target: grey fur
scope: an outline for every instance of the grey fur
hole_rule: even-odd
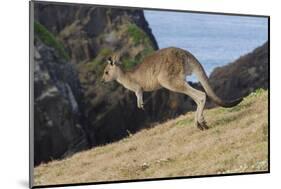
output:
[[[173,47],[172,47],[159,50],[148,56],[139,64],[133,69],[125,72],[118,64],[119,62],[118,57],[115,57],[108,59],[108,64],[105,68],[102,79],[106,82],[115,80],[126,88],[136,93],[138,108],[144,109],[143,98],[143,91],[153,91],[163,87],[171,91],[182,93],[191,97],[197,103],[197,109],[195,117],[195,124],[200,130],[209,129],[203,116],[203,112],[206,100],[206,94],[217,104],[223,107],[232,107],[238,104],[242,101],[242,98],[230,102],[226,102],[219,98],[214,92],[209,83],[208,78],[202,66],[196,58],[192,54],[185,50]],[[194,73],[205,90],[206,93],[199,90],[195,89],[188,84],[186,80],[186,76],[191,74]]]

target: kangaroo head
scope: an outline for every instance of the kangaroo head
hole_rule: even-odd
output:
[[[109,57],[107,60],[107,64],[104,70],[104,72],[102,78],[103,81],[106,82],[112,81],[117,79],[121,70],[120,69],[119,64],[118,66],[118,61],[117,57]]]

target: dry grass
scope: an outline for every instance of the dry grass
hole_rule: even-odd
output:
[[[193,112],[188,113],[177,118],[158,125],[152,128],[143,130],[133,135],[118,142],[99,147],[73,155],[72,157],[66,159],[43,164],[35,168],[35,185],[45,185],[71,183],[92,182],[120,180],[168,177],[231,173],[262,171],[268,171],[268,95],[267,91],[259,90],[249,96],[239,105],[231,109],[217,108],[205,111],[205,116],[211,128],[206,131],[201,131],[194,127],[193,122]]]

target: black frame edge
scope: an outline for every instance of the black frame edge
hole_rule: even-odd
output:
[[[34,185],[34,177],[33,179],[34,173],[34,92],[33,94],[34,88],[34,84],[33,86],[34,81],[33,77],[34,59],[34,43],[33,45],[34,39],[34,23],[33,25],[34,19],[34,1],[30,0],[32,1],[29,1],[29,188],[32,188]]]
[[[270,174],[270,164],[271,166],[270,161],[270,130],[271,132],[270,127],[270,66],[271,68],[270,63],[270,17],[268,17],[268,171]]]

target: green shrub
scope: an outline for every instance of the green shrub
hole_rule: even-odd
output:
[[[122,65],[125,70],[128,70],[134,67],[139,63],[142,62],[143,58],[151,54],[154,50],[151,44],[151,42],[149,38],[143,30],[139,28],[136,24],[130,24],[127,26],[127,31],[129,35],[132,39],[135,44],[135,45],[142,44],[144,45],[144,50],[135,57],[130,57],[127,55],[121,59]],[[113,53],[112,49],[104,47],[105,48],[100,49],[99,53],[89,66],[91,67],[95,67],[95,70],[99,69],[104,66],[99,66],[100,62],[101,64],[101,59],[103,59],[109,56]]]
[[[108,48],[102,48],[99,52],[99,56],[104,57],[108,57],[111,53],[112,55],[112,50]]]
[[[52,33],[47,30],[44,26],[37,22],[34,22],[34,31],[39,37],[42,41],[43,42],[50,46],[51,46],[57,50],[60,56],[67,60],[69,60],[69,56],[66,52],[63,46],[56,38]]]
[[[178,120],[176,123],[177,126],[185,126],[192,123],[194,121],[191,119],[185,119],[181,120]]]
[[[123,58],[121,61],[124,69],[130,69],[134,67],[138,64],[142,62],[145,57],[153,53],[154,51],[152,47],[148,47],[144,49],[140,54],[133,58],[127,57]]]
[[[128,26],[128,30],[127,30],[130,35],[132,38],[135,44],[139,44],[140,42],[144,42],[147,37],[145,33],[136,25],[135,24],[131,24]]]
[[[130,69],[137,65],[139,62],[136,60],[132,58],[125,58],[122,60],[122,64],[125,70],[126,68],[126,70],[129,69]]]
[[[258,96],[259,96],[265,92],[266,90],[262,88],[258,88],[260,89],[256,89],[254,92],[255,95]]]
[[[151,54],[155,51],[150,45],[149,47],[145,48],[142,53],[142,56],[145,57]]]
[[[87,70],[88,70],[95,73],[96,74],[100,76],[102,75],[104,68],[106,64],[102,64],[102,62],[96,59],[93,59],[93,60],[87,63],[86,62]]]

